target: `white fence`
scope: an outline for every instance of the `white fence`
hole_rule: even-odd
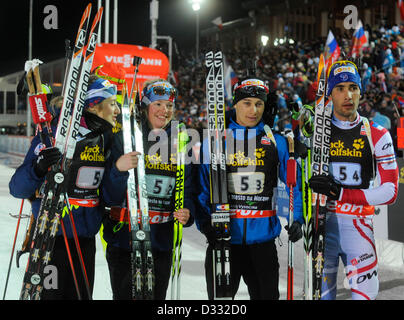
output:
[[[28,150],[30,146],[30,140],[32,139],[25,136],[5,135],[0,135],[0,152],[3,152],[16,155],[22,156],[24,157]]]

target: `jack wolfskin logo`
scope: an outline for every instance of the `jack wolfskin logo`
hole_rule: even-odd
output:
[[[352,148],[346,147],[345,146],[343,141],[339,140],[330,144],[330,155],[332,156],[347,157],[358,157],[358,158],[362,157],[362,151],[359,151],[364,148],[364,140],[360,138],[359,139],[355,139],[352,145]]]
[[[239,151],[234,154],[230,154],[228,158],[228,164],[232,166],[263,166],[264,164],[264,160],[262,159],[265,155],[265,150],[262,148],[256,148],[254,152],[254,158],[249,157],[245,156],[245,152]]]
[[[359,138],[361,139],[355,139],[353,143],[353,147],[358,150],[363,149],[364,147],[364,143],[363,139]]]
[[[258,160],[259,159],[260,159],[264,157],[265,155],[265,150],[263,148],[259,148],[255,150],[254,154]]]

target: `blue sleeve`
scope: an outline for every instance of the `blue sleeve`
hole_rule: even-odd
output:
[[[288,150],[287,141],[284,137],[278,134],[274,134],[277,145],[278,156],[280,165],[279,168],[279,179],[286,184],[287,165],[287,161],[289,158],[289,154]],[[293,189],[294,201],[294,220],[299,222],[302,225],[304,221],[303,219],[302,206],[302,194],[301,190],[302,182],[301,172],[299,164],[297,162],[297,178],[296,185]],[[289,188],[290,187],[286,186],[286,190],[289,195]]]
[[[194,177],[194,166],[192,163],[185,165],[184,189],[184,208],[186,208],[190,210],[190,217],[185,227],[187,227],[191,226],[194,222],[195,212],[196,208],[193,195],[194,193],[193,187],[194,183],[193,179]]]
[[[211,211],[210,198],[209,165],[208,145],[207,147],[208,140],[205,140],[202,145],[200,151],[200,160],[196,171],[194,187],[196,190],[195,195],[196,193],[197,204],[195,214],[195,221],[197,228],[201,231],[203,226],[211,223],[211,219],[210,215]]]
[[[40,188],[40,187],[44,181],[44,177],[38,177],[34,170],[34,164],[37,159],[41,142],[39,136],[35,136],[32,141],[29,149],[22,164],[17,168],[11,179],[9,183],[9,190],[11,195],[17,198],[23,199],[27,199],[34,195],[36,190]]]
[[[127,189],[127,181],[129,176],[129,172],[121,172],[115,167],[115,162],[109,161],[106,166],[105,173],[103,178],[102,191],[102,195],[103,201],[106,206],[122,206],[126,199]]]
[[[111,149],[111,154],[106,164],[102,187],[102,194],[103,202],[108,206],[123,206],[126,200],[127,190],[127,182],[129,175],[128,171],[120,172],[116,167],[116,162],[123,153],[123,148],[121,140],[119,133],[113,135],[113,141]]]

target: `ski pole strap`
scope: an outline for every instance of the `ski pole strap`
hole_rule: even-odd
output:
[[[287,173],[286,182],[288,187],[292,187],[296,186],[296,182],[297,176],[296,178],[297,172],[297,168],[296,161],[294,158],[294,139],[293,132],[289,132],[291,133],[288,133],[286,137],[287,137],[289,153],[290,158],[287,161]]]
[[[37,124],[46,122],[50,122],[52,120],[52,116],[50,112],[48,112],[46,105],[47,99],[46,95],[47,94],[43,93],[42,94],[38,94],[29,96],[29,102],[31,110],[34,123]]]
[[[296,184],[297,176],[296,178],[297,172],[297,167],[296,160],[291,158],[287,160],[287,172],[286,183],[288,187],[292,186],[292,187],[296,186]]]
[[[276,148],[276,141],[272,132],[272,131],[268,125],[264,125],[264,130],[267,136],[271,141],[271,142],[275,143],[274,144]]]

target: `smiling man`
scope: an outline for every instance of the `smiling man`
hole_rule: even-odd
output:
[[[275,204],[272,198],[274,190],[277,186],[279,166],[279,177],[282,181],[286,182],[286,164],[289,157],[286,139],[278,133],[273,134],[268,126],[272,126],[276,102],[271,101],[269,89],[261,79],[250,78],[239,82],[234,86],[233,109],[225,115],[228,128],[226,133],[227,171],[227,182],[228,196],[231,215],[231,244],[230,265],[232,296],[236,295],[242,276],[247,286],[251,300],[266,299],[279,299],[279,266],[275,239],[281,233],[281,225],[275,210]],[[206,237],[209,244],[206,252],[205,271],[208,294],[209,299],[213,299],[213,276],[212,257],[216,239],[215,231],[211,223],[211,213],[209,172],[210,168],[209,164],[210,154],[207,140],[205,140],[200,151],[202,159],[199,169],[198,176],[199,181],[195,183],[198,195],[198,203],[195,217],[198,228]],[[294,242],[302,237],[301,224],[303,223],[302,214],[301,193],[298,187],[294,187],[294,194],[295,217],[293,223],[288,231],[289,239]]]
[[[334,63],[329,69],[327,85],[327,96],[333,101],[333,114],[331,130],[330,165],[330,175],[320,175],[312,177],[309,182],[314,192],[327,195],[328,200],[327,205],[324,268],[322,288],[322,299],[336,299],[336,286],[339,257],[344,262],[346,277],[351,288],[352,299],[375,299],[378,293],[379,286],[378,275],[378,266],[373,229],[374,206],[390,204],[394,202],[397,196],[398,178],[398,169],[395,157],[392,139],[388,131],[384,128],[360,116],[357,111],[362,90],[360,77],[356,65],[352,62],[347,60]]]

